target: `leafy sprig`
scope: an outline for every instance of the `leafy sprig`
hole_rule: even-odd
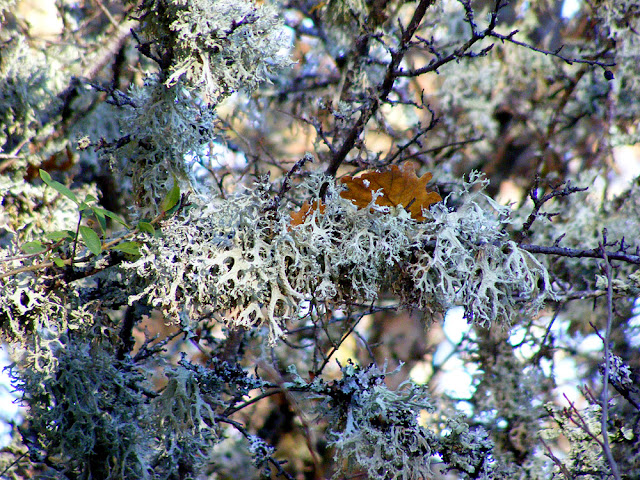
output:
[[[151,221],[141,220],[134,227],[129,224],[119,215],[97,205],[98,199],[92,195],[87,195],[81,201],[76,194],[66,186],[59,182],[52,179],[49,173],[40,169],[40,176],[45,184],[76,204],[78,212],[78,222],[75,230],[65,229],[43,233],[42,238],[23,243],[20,248],[26,255],[6,258],[2,261],[20,260],[44,254],[48,255],[51,261],[25,266],[0,274],[0,278],[8,277],[22,272],[39,270],[49,268],[55,265],[60,268],[77,263],[82,263],[107,251],[115,251],[136,257],[140,255],[139,248],[142,244],[138,241],[126,240],[140,233],[146,233],[153,236],[159,234],[154,226],[160,221],[175,214],[180,208],[186,205],[186,197],[181,197],[180,189],[177,180],[160,204],[161,213]],[[126,229],[125,233],[108,241],[104,240],[107,233],[107,217],[120,224]],[[83,243],[90,253],[82,258],[77,258],[76,253],[79,240]],[[66,259],[53,253],[62,251],[64,246],[69,246],[72,253]],[[88,225],[82,225],[82,220],[92,220],[99,228],[99,233]]]

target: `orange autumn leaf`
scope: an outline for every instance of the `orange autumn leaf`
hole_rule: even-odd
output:
[[[382,190],[383,195],[376,199],[376,205],[395,207],[401,205],[410,212],[412,218],[418,221],[424,221],[426,217],[422,216],[422,209],[428,209],[430,205],[443,200],[437,192],[427,191],[426,185],[432,179],[432,174],[428,172],[419,177],[415,174],[415,169],[407,166],[400,167],[393,164],[389,170],[383,171],[366,172],[356,177],[346,176],[341,180],[348,188],[339,194],[344,198],[350,200],[360,209],[368,206],[372,199],[372,192]]]
[[[303,224],[308,216],[316,209],[318,204],[320,204],[319,210],[321,214],[324,214],[326,206],[318,199],[313,206],[306,201],[297,212],[290,212],[291,222],[290,221],[291,226],[295,226]]]

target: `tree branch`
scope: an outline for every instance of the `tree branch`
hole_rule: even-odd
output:
[[[604,260],[604,264],[607,281],[607,314],[606,331],[604,341],[604,354],[605,360],[603,384],[601,426],[603,441],[603,449],[613,475],[616,480],[620,480],[620,474],[616,463],[611,452],[607,429],[609,417],[608,412],[608,403],[609,399],[608,390],[610,363],[610,340],[612,319],[613,313],[612,314],[613,306],[612,267],[605,249],[606,241],[606,229],[603,230],[603,240],[599,247],[601,255]]]
[[[391,93],[394,82],[397,77],[397,70],[409,47],[412,38],[419,26],[428,8],[435,3],[435,0],[421,0],[416,8],[407,28],[403,30],[399,47],[397,51],[392,51],[392,59],[387,69],[384,79],[377,89],[377,95],[371,97],[367,99],[355,124],[348,133],[342,143],[332,156],[330,164],[325,173],[331,176],[335,176],[339,167],[345,159],[347,155],[353,148],[356,142],[369,120],[375,113],[378,109],[382,101],[386,100],[387,96]]]
[[[587,250],[583,250],[554,246],[544,246],[529,244],[521,244],[517,245],[522,249],[532,253],[552,255],[576,258],[602,258],[603,253],[599,248]],[[611,252],[607,251],[606,254],[609,260],[616,260],[628,263],[640,265],[640,255],[634,254],[629,254],[621,251],[615,252]]]

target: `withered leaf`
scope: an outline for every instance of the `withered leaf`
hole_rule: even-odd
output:
[[[320,213],[323,214],[326,208],[325,204],[318,200],[312,206],[306,201],[297,212],[290,212],[291,221],[290,223],[291,227],[303,224],[308,216],[319,206]]]
[[[437,192],[427,191],[426,185],[432,179],[432,174],[428,172],[419,177],[415,174],[415,169],[409,166],[402,166],[392,165],[389,170],[383,171],[366,172],[356,177],[348,176],[343,177],[342,181],[348,188],[340,194],[343,198],[351,200],[358,208],[365,208],[372,202],[372,192],[382,190],[383,195],[376,199],[376,205],[395,207],[401,205],[410,212],[412,218],[418,221],[424,221],[426,217],[422,216],[422,209],[428,209],[430,205],[443,200]]]

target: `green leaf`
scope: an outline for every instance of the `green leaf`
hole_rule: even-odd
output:
[[[79,229],[81,235],[85,243],[91,252],[95,255],[99,255],[102,251],[102,244],[100,239],[96,233],[90,228],[85,226],[80,226]]]
[[[117,214],[103,208],[95,206],[91,206],[93,207],[90,207],[94,212],[96,215],[101,214],[114,220],[127,228],[130,228],[126,222],[119,216]]]
[[[57,230],[59,231],[46,232],[43,236],[47,239],[56,242],[60,240],[67,239],[73,239],[74,236],[72,231],[66,230]]]
[[[100,226],[102,233],[104,234],[107,228],[105,215],[101,212],[94,209],[94,207],[90,207],[96,217]]]
[[[152,235],[155,235],[155,230],[152,224],[148,222],[142,221],[140,221],[137,225],[138,231],[148,233]]]
[[[177,180],[174,175],[174,185],[163,200],[160,205],[161,211],[167,212],[177,205],[177,204],[180,199],[180,189]]]
[[[46,250],[46,248],[40,241],[36,240],[37,241],[32,241],[24,243],[21,247],[21,250],[27,254],[35,254],[40,253]]]
[[[123,242],[111,247],[111,250],[121,251],[121,252],[132,255],[140,256],[141,254],[139,250],[140,244],[139,242],[131,241],[126,241],[128,242]]]
[[[94,196],[90,194],[89,194],[85,197],[84,202],[85,203],[93,203],[97,202],[97,198]]]
[[[63,259],[62,259],[58,257],[54,257],[53,260],[56,266],[60,267],[64,267],[65,264]]]
[[[40,169],[40,176],[44,183],[60,193],[71,200],[77,204],[79,203],[75,194],[69,189],[65,186],[59,182],[52,180],[51,176],[44,170]]]

